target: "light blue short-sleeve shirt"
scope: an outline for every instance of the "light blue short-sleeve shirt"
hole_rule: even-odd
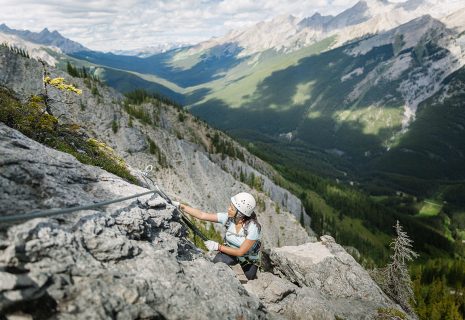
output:
[[[228,245],[239,248],[246,239],[251,240],[259,240],[261,235],[256,224],[252,223],[249,224],[247,230],[247,236],[245,236],[244,230],[242,227],[237,234],[234,223],[231,223],[226,231],[226,241]],[[219,212],[221,213],[217,213],[218,223],[225,225],[228,219],[227,213]]]

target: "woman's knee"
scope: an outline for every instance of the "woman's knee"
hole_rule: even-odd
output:
[[[233,265],[237,263],[237,260],[234,258],[226,254],[220,252],[214,257],[213,262],[214,263],[222,262],[228,265]]]
[[[248,280],[252,280],[256,279],[256,275],[258,268],[259,267],[253,264],[251,265],[247,265],[243,267],[243,270],[245,275]]]

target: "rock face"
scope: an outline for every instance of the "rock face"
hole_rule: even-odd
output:
[[[283,317],[289,319],[372,319],[380,307],[398,307],[385,296],[363,268],[329,236],[322,237],[322,241],[291,247],[271,248],[269,255],[271,272],[260,273],[257,280],[249,281],[244,288],[229,267],[223,264],[214,264],[185,238],[186,230],[181,223],[178,211],[157,195],[146,195],[100,208],[47,218],[41,218],[2,226],[0,242],[0,314],[8,316],[27,315],[37,318],[79,319],[83,318],[102,319],[110,318],[125,319],[151,318],[156,319],[277,319]],[[131,184],[98,168],[81,164],[71,156],[40,145],[14,130],[0,123],[0,212],[7,214],[30,212],[32,208],[43,209],[81,205],[141,193],[148,190]]]
[[[210,263],[184,236],[186,231],[180,223],[177,211],[156,195],[148,195],[94,210],[79,211],[70,215],[36,219],[10,226],[0,243],[0,315],[13,315],[20,312],[43,318],[55,315],[59,318],[74,319],[88,318],[97,319],[115,318],[120,319],[153,318],[160,319],[203,319],[207,317],[216,319],[265,318],[266,312],[258,298],[250,297],[227,265]],[[36,208],[63,207],[95,202],[140,193],[148,190],[130,184],[100,169],[82,164],[69,155],[44,147],[0,123],[1,198],[0,209],[2,213],[20,213]],[[24,186],[17,177],[23,178]]]
[[[261,273],[258,279],[248,282],[245,289],[262,300],[269,310],[281,314],[290,319],[333,319],[337,318],[348,319],[371,319],[375,318],[378,308],[393,308],[402,309],[387,297],[364,269],[339,245],[329,236],[322,236],[320,242],[308,243],[298,246],[289,246],[271,249],[269,256],[271,267],[271,272]]]

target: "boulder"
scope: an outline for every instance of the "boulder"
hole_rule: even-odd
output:
[[[270,272],[260,273],[258,279],[249,282],[246,286],[248,292],[260,298],[269,310],[283,315],[289,319],[335,319],[335,317],[346,319],[372,319],[376,317],[379,308],[395,308],[403,311],[399,306],[389,299],[373,280],[365,269],[361,266],[330,236],[321,236],[321,241],[309,243],[297,246],[288,246],[270,249],[268,260]]]

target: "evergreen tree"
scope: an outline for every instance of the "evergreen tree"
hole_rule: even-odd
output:
[[[414,311],[410,304],[411,301],[415,303],[413,287],[407,264],[419,255],[412,249],[412,241],[397,220],[396,225],[394,226],[397,236],[390,246],[393,253],[391,256],[391,262],[384,268],[376,270],[372,273],[386,294],[405,309],[408,312],[413,315]]]

